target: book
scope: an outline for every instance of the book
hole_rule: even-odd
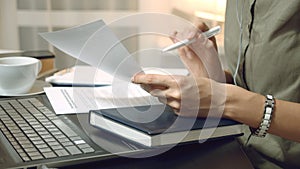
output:
[[[218,138],[242,135],[242,131],[241,130],[242,124],[228,119],[210,118],[197,118],[178,116],[175,114],[171,108],[162,104],[160,105],[142,106],[118,108],[94,110],[89,110],[89,123],[93,126],[107,131],[142,145],[149,147],[153,147],[198,141],[204,141],[207,139],[214,139]]]

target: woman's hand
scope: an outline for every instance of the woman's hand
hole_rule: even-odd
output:
[[[223,110],[225,99],[225,89],[224,84],[217,82],[225,82],[225,76],[220,64],[217,51],[216,50],[216,45],[214,40],[209,40],[197,31],[189,32],[189,38],[196,38],[196,42],[188,46],[183,47],[179,49],[180,58],[183,62],[190,73],[188,76],[157,75],[153,74],[138,74],[133,77],[132,82],[139,84],[152,95],[158,97],[160,101],[172,107],[177,114],[188,116],[206,116],[209,114],[213,116],[219,116],[219,113],[224,111]],[[175,42],[183,38],[179,38],[182,34],[175,33],[172,39]]]
[[[190,74],[195,73],[190,69],[197,70],[197,76],[210,78],[216,81],[220,82],[224,82],[226,81],[222,67],[218,56],[216,40],[214,36],[208,39],[201,33],[209,29],[205,23],[201,23],[197,25],[197,29],[192,29],[187,32],[179,33],[175,32],[171,37],[174,43],[184,39],[192,39],[196,38],[196,42],[184,47],[179,48],[179,55],[185,66],[189,70]]]
[[[196,42],[188,46],[180,49],[180,56],[186,67],[190,73],[188,76],[156,75],[158,74],[137,74],[132,78],[132,82],[139,84],[146,90],[153,95],[158,97],[162,102],[167,104],[173,108],[177,114],[187,116],[195,116],[204,117],[208,116],[229,118],[247,125],[253,128],[257,128],[261,122],[264,110],[265,102],[265,96],[249,91],[237,86],[223,83],[225,74],[220,69],[216,53],[212,49],[216,47],[212,41],[202,38],[200,33]],[[300,116],[299,112],[300,104],[276,99],[276,105],[272,117],[272,121],[268,132],[284,138],[300,142],[299,130],[300,126],[299,120]],[[209,67],[208,62],[217,67]]]
[[[158,98],[161,102],[166,104],[173,108],[176,114],[186,116],[192,116],[205,117],[208,115],[215,117],[219,117],[223,111],[224,106],[225,102],[225,84],[219,83],[205,77],[201,77],[194,79],[192,75],[186,76],[159,75],[155,74],[138,74],[133,77],[132,82],[139,84],[147,91],[152,95]]]

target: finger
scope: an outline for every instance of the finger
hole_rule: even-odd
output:
[[[200,22],[197,24],[197,28],[201,31],[204,32],[210,29],[209,28],[208,26],[207,26],[205,22]]]
[[[159,97],[158,99],[160,102],[169,106],[173,109],[177,111],[181,110],[180,109],[180,103],[176,100],[172,99],[168,99]]]
[[[180,110],[180,102],[178,102],[178,100],[169,99],[168,101],[167,99],[167,105],[169,105],[171,107],[176,110]]]
[[[169,98],[166,98],[165,91],[166,90],[155,89],[153,90],[152,90],[149,92],[152,96],[160,98],[164,98],[167,99]]]
[[[170,37],[170,38],[173,42],[174,43],[178,42],[178,39],[176,37],[178,33],[177,31],[174,31]]]
[[[164,97],[158,97],[158,99],[161,103],[166,104],[167,104],[167,99]]]
[[[180,114],[181,116],[180,110],[174,109],[173,108],[175,115],[179,116]]]
[[[152,90],[153,90],[150,85],[146,84],[141,84],[141,86],[140,84],[141,88],[148,92],[148,93]]]
[[[188,47],[184,47],[180,50],[179,55],[180,53],[180,57],[185,66],[191,74],[193,74],[197,76],[205,76],[207,75],[205,67],[202,61],[198,55],[190,48]]]
[[[177,101],[175,100],[181,100],[181,93],[177,90],[172,89],[174,88],[170,88],[166,89],[154,89],[149,92],[151,95],[159,98],[162,100],[166,100],[163,102],[170,104],[168,103],[175,102]],[[175,107],[175,103],[173,103],[174,105]]]
[[[158,85],[154,85],[144,84],[139,85],[142,87],[140,88],[142,88],[146,91],[150,93],[150,91],[157,89],[160,90],[166,90],[167,88],[168,87]]]
[[[149,74],[137,74],[132,78],[132,82],[138,84],[159,85],[158,86],[170,87],[173,83],[174,85],[174,78],[173,80],[172,76],[167,75]]]
[[[198,33],[198,29],[194,28],[190,29],[184,31],[180,33],[177,32],[177,31],[173,33],[170,37],[173,42],[175,43],[181,41],[185,39],[192,39],[197,37],[199,32]]]
[[[187,39],[193,39],[197,37],[199,32],[198,31],[197,29],[193,29],[189,30],[189,31],[187,35]],[[185,37],[185,39],[186,39],[186,38]]]
[[[190,45],[188,46],[184,46],[178,49],[179,55],[183,63],[190,73],[191,74],[202,75],[206,75],[206,71],[203,70],[205,70],[204,65],[200,58],[193,50]],[[192,36],[191,34],[190,36]]]
[[[208,25],[207,25],[203,22],[201,22],[197,24],[197,28],[202,32],[208,31],[209,29]],[[217,46],[215,37],[214,36],[210,38],[209,39],[213,41],[215,49],[217,49]]]
[[[190,45],[192,46],[197,48],[199,45],[199,44],[203,46],[212,46],[215,48],[213,49],[217,51],[217,47],[216,38],[213,36],[208,39],[207,38],[207,37],[202,34],[198,34],[200,35],[197,38],[196,42],[195,42],[192,44]],[[211,44],[213,45],[210,45]]]

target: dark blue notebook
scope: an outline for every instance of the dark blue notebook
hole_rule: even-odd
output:
[[[238,135],[242,134],[241,131],[241,124],[237,122],[228,119],[210,118],[193,118],[177,116],[170,107],[163,105],[153,105],[151,106],[144,106],[120,108],[114,109],[92,110],[90,112],[90,124],[94,126],[105,130],[139,143],[148,146],[155,146],[193,141],[214,138]]]

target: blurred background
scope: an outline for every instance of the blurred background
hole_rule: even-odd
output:
[[[149,1],[141,0],[50,0],[0,0],[0,52],[16,51],[48,50],[55,54],[55,59],[54,64],[57,69],[60,69],[74,65],[76,61],[70,57],[50,45],[37,34],[40,32],[54,31],[74,26],[83,24],[100,19],[102,19],[107,23],[112,22],[122,17],[145,12],[157,12],[175,15],[183,18],[193,23],[204,21],[211,26],[219,25],[223,27],[226,0],[162,0],[164,1],[154,0]],[[153,48],[162,48],[171,43],[160,37],[162,36],[154,35],[146,36],[136,36],[122,42],[130,52],[134,52],[150,46]],[[137,57],[138,62],[143,66],[151,66],[179,68],[183,66],[179,59],[174,59],[174,57],[154,57]],[[137,33],[148,25],[135,25],[131,23],[125,23],[116,25],[112,28],[117,35]],[[224,65],[223,39],[224,28],[220,34],[216,36],[219,47],[218,52]],[[174,28],[170,28],[171,33]]]

